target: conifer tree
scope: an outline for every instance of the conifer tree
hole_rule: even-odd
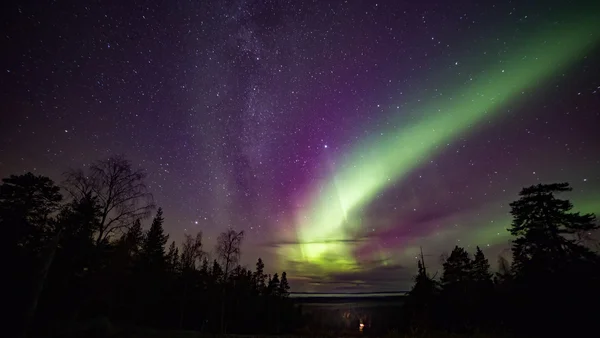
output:
[[[275,273],[269,280],[267,288],[267,293],[270,295],[274,296],[278,296],[279,287],[280,281],[277,273]]]
[[[490,265],[488,260],[485,256],[482,250],[478,246],[471,266],[472,267],[471,272],[471,277],[475,282],[482,283],[487,283],[491,284],[492,280],[492,275],[490,271]]]
[[[139,289],[141,302],[138,312],[140,313],[147,325],[156,325],[162,318],[161,313],[163,309],[160,305],[166,295],[166,284],[168,281],[168,270],[169,268],[165,251],[165,247],[169,236],[165,234],[162,226],[164,221],[163,216],[162,209],[159,208],[145,237],[144,240],[140,257],[140,265],[141,269],[139,278],[142,285]]]
[[[264,293],[265,289],[265,279],[264,268],[264,264],[261,258],[258,258],[258,260],[256,264],[256,270],[253,277],[254,278],[254,282],[257,293],[261,294]]]
[[[472,278],[472,262],[467,251],[461,247],[455,246],[448,258],[443,264],[443,273],[441,279],[443,290],[442,296],[444,311],[447,315],[443,317],[445,329],[452,331],[461,331],[466,330],[470,327],[472,322],[473,302],[473,296],[470,292],[473,288],[474,284]]]
[[[153,220],[150,228],[146,234],[142,250],[142,254],[147,265],[159,268],[165,268],[166,263],[165,246],[168,240],[169,235],[164,233],[163,224],[164,221],[162,209],[158,208],[156,215]]]
[[[8,249],[12,249],[17,247],[33,251],[40,249],[45,245],[44,241],[49,241],[53,234],[51,214],[59,209],[62,198],[59,187],[48,177],[36,176],[31,173],[21,175],[13,175],[3,179],[0,188],[0,223],[4,230],[2,240]]]
[[[455,247],[448,258],[443,264],[443,274],[441,280],[442,284],[446,287],[452,284],[457,283],[466,282],[470,280],[472,263],[466,250],[463,248],[456,246]]]
[[[588,325],[595,321],[594,312],[575,309],[585,309],[588,304],[600,302],[600,293],[597,286],[600,281],[600,260],[599,255],[578,242],[578,235],[590,233],[600,228],[593,214],[583,214],[572,211],[573,205],[570,201],[557,198],[557,194],[568,192],[572,190],[568,183],[555,183],[553,184],[540,184],[524,188],[519,193],[520,198],[510,204],[513,219],[509,232],[516,237],[512,245],[513,258],[512,266],[515,319],[514,326],[528,334],[533,332],[526,332],[536,326],[537,334],[582,335],[581,330],[589,332]],[[549,298],[549,294],[555,294],[557,290],[570,290]],[[583,323],[577,327],[565,323]],[[555,324],[552,328],[547,326],[548,321]],[[536,317],[530,316],[535,311]]]
[[[287,280],[287,275],[285,271],[281,273],[282,274],[278,289],[278,295],[282,297],[288,297],[290,293],[289,294],[290,287]]]
[[[600,228],[593,214],[581,214],[577,212],[571,212],[573,206],[570,201],[556,198],[555,194],[573,190],[568,183],[556,183],[554,184],[540,184],[522,189],[519,194],[520,199],[510,204],[513,220],[509,230],[512,235],[517,237],[513,242],[513,271],[518,274],[528,267],[532,267],[539,271],[543,270],[549,272],[557,269],[559,264],[566,264],[578,260],[595,260],[597,256],[573,239],[573,235],[583,232],[588,233]]]

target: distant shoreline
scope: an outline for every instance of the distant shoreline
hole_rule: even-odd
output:
[[[408,291],[396,291],[392,292],[365,292],[343,293],[329,293],[307,292],[294,292],[290,294],[290,298],[362,298],[385,297],[391,297],[406,296],[408,293]]]

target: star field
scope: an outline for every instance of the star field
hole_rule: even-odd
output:
[[[600,12],[596,4],[516,1],[492,4],[469,1],[452,2],[239,0],[177,1],[160,2],[128,1],[18,2],[8,6],[3,19],[2,117],[0,124],[0,175],[31,171],[60,181],[62,171],[120,153],[149,172],[148,183],[157,204],[164,209],[166,231],[179,242],[185,233],[204,232],[208,249],[213,247],[215,237],[229,226],[247,232],[241,262],[251,267],[258,256],[264,258],[268,270],[287,270],[294,291],[361,291],[404,290],[411,286],[417,248],[423,247],[434,271],[440,255],[458,244],[471,250],[480,245],[492,262],[510,246],[508,205],[523,186],[567,180],[575,189],[569,197],[583,211],[600,213],[600,53],[600,26],[592,19]]]

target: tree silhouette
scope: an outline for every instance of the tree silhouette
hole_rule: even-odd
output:
[[[51,179],[43,176],[36,176],[31,173],[21,175],[13,175],[3,179],[0,188],[0,223],[4,229],[3,240],[8,248],[26,247],[33,250],[41,249],[45,241],[52,237],[54,232],[51,215],[59,209],[62,198],[60,190]]]
[[[153,220],[149,229],[144,237],[139,261],[140,267],[139,276],[140,286],[137,292],[141,292],[140,299],[141,306],[137,311],[146,313],[141,315],[147,323],[158,323],[161,319],[161,307],[165,300],[166,295],[164,287],[168,282],[167,274],[169,268],[165,251],[165,246],[168,240],[168,235],[164,234],[163,223],[164,221],[162,209],[158,208],[157,212]]]
[[[280,281],[277,273],[276,273],[269,279],[268,283],[267,290],[268,295],[277,296],[279,295],[279,291]]]
[[[523,189],[519,194],[520,198],[510,204],[513,220],[509,231],[515,238],[512,248],[513,257],[512,270],[514,277],[514,295],[515,327],[524,332],[531,333],[532,327],[544,327],[540,331],[546,334],[557,334],[570,335],[577,329],[561,323],[576,322],[590,323],[593,319],[591,313],[569,310],[584,307],[583,300],[592,302],[600,300],[600,294],[595,285],[600,282],[600,267],[598,255],[579,243],[575,235],[581,232],[590,232],[598,229],[594,215],[572,212],[573,206],[570,201],[556,198],[555,194],[572,191],[568,183],[537,184]],[[550,299],[549,295],[560,289],[570,290],[568,296],[560,294]],[[535,318],[528,315],[536,312]]]
[[[162,209],[158,208],[157,212],[147,233],[143,241],[142,254],[142,258],[145,265],[160,268],[165,268],[166,266],[165,246],[168,240],[168,235],[164,234],[163,223],[164,221]]]
[[[497,267],[498,265],[497,271],[494,277],[496,285],[497,284],[502,284],[512,279],[512,273],[510,265],[511,265],[506,258],[500,255],[499,254],[497,261]]]
[[[197,266],[205,255],[205,253],[203,250],[202,236],[202,232],[198,232],[195,238],[188,234],[184,234],[184,239],[181,252],[180,259],[180,265],[183,272],[187,272],[189,271],[196,270]]]
[[[141,169],[134,170],[130,162],[122,156],[114,156],[107,159],[98,161],[92,164],[87,172],[80,170],[71,170],[65,173],[65,188],[75,200],[95,198],[99,206],[100,218],[96,231],[96,245],[106,240],[116,231],[125,229],[132,225],[135,220],[146,218],[154,207],[152,196],[148,191],[144,181],[147,175],[145,171]]]
[[[193,288],[194,278],[198,263],[204,258],[205,254],[203,250],[202,233],[198,232],[195,238],[188,234],[185,234],[179,263],[181,272],[182,286],[180,293],[180,302],[179,307],[180,311],[179,322],[179,328],[182,328],[186,312],[187,304],[189,300],[189,290]]]
[[[254,273],[254,278],[255,288],[258,294],[264,294],[266,286],[265,283],[265,279],[266,277],[264,271],[264,264],[261,258],[258,258],[258,260],[256,264],[256,269]]]
[[[486,327],[492,324],[491,323],[490,314],[483,311],[493,299],[493,291],[494,286],[489,262],[480,248],[476,246],[476,251],[471,266],[471,289],[467,291],[471,300],[469,314],[471,316],[473,324],[478,327]]]
[[[413,329],[425,328],[434,326],[435,320],[434,311],[440,291],[439,284],[428,274],[422,251],[417,263],[417,274],[414,278],[415,282],[408,295],[404,309],[405,319],[405,325]]]
[[[238,263],[241,253],[241,244],[244,237],[244,231],[237,232],[232,229],[228,229],[228,230],[220,234],[217,240],[216,252],[217,256],[221,263],[224,269],[224,278],[226,279],[231,269]]]
[[[470,280],[472,265],[471,259],[465,249],[457,246],[453,250],[446,261],[443,265],[443,274],[441,278],[442,285],[445,287],[457,283],[466,282]]]
[[[510,204],[513,219],[509,232],[517,238],[513,242],[513,270],[518,274],[523,272],[528,266],[543,269],[549,271],[557,269],[556,265],[579,259],[594,259],[595,255],[589,250],[583,246],[578,244],[576,239],[567,237],[582,232],[590,232],[600,228],[596,222],[594,214],[581,214],[577,212],[571,212],[573,206],[570,201],[556,198],[554,194],[573,190],[568,183],[556,183],[554,184],[540,184],[522,189],[519,194],[520,199]]]
[[[179,249],[176,245],[175,241],[172,241],[169,247],[169,249],[166,257],[167,259],[167,263],[169,271],[174,274],[179,272],[180,266]]]
[[[289,294],[290,287],[287,280],[287,274],[284,270],[284,272],[282,272],[281,280],[280,280],[278,288],[278,295],[282,297],[288,297],[290,293]]]
[[[237,232],[232,229],[228,229],[228,230],[220,234],[217,240],[216,253],[224,268],[223,275],[223,285],[225,286],[229,276],[230,271],[234,265],[238,263],[241,253],[241,245],[244,235],[244,231]],[[225,333],[224,319],[225,313],[225,302],[222,302],[221,309],[221,332]],[[223,297],[226,297],[226,288],[223,286]]]
[[[141,224],[140,220],[138,218],[128,230],[121,240],[122,244],[125,245],[127,251],[130,257],[138,259],[143,249],[144,241],[144,233]]]
[[[492,283],[492,275],[490,271],[490,265],[488,260],[485,256],[482,250],[478,246],[471,266],[471,279],[477,283],[481,283],[490,284]]]
[[[59,189],[50,178],[42,176],[36,176],[31,173],[21,175],[13,175],[3,179],[0,188],[0,225],[3,230],[2,242],[8,258],[4,267],[9,277],[9,293],[8,300],[9,306],[17,317],[8,321],[15,324],[16,329],[22,332],[31,320],[37,308],[39,296],[46,280],[47,274],[54,257],[59,238],[55,223],[51,216],[58,211],[62,197]]]
[[[441,280],[443,291],[443,297],[444,309],[447,313],[445,327],[454,331],[462,331],[470,329],[472,322],[471,314],[472,304],[472,296],[469,292],[473,286],[472,262],[467,251],[461,247],[455,246],[443,266],[443,272]]]
[[[71,199],[64,204],[60,190],[49,178],[27,174],[5,178],[0,188],[0,224],[6,230],[3,239],[11,258],[5,268],[9,277],[8,309],[16,317],[9,320],[21,337],[26,327],[33,327],[32,334],[38,336],[76,336],[93,334],[82,330],[105,330],[111,320],[129,331],[132,324],[157,328],[178,328],[213,332],[225,332],[226,325],[231,324],[232,330],[238,333],[280,332],[283,327],[288,332],[293,329],[291,316],[297,314],[291,304],[286,274],[270,279],[269,289],[265,284],[264,262],[258,258],[255,273],[239,265],[243,233],[231,230],[221,234],[216,249],[217,255],[211,266],[203,249],[202,232],[193,236],[186,234],[179,248],[174,241],[165,249],[169,236],[165,233],[162,209],[158,209],[147,232],[143,228],[144,218],[153,205],[143,183],[145,172],[133,170],[123,157],[113,157],[95,163],[92,169],[68,172],[65,182]],[[12,327],[8,327],[9,336],[14,336]]]

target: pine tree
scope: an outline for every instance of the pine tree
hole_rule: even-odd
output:
[[[277,272],[268,280],[267,292],[269,295],[278,296],[278,290],[280,282]]]
[[[287,280],[287,275],[285,271],[282,274],[278,289],[278,295],[282,297],[288,297],[290,293],[290,291],[289,293],[290,287]]]
[[[163,209],[159,208],[155,217],[154,218],[150,228],[146,234],[142,250],[142,254],[146,264],[158,269],[166,267],[166,263],[165,246],[168,240],[169,236],[164,233],[163,224],[164,220],[162,210]]]
[[[572,190],[568,183],[556,183],[554,184],[540,184],[522,189],[519,194],[520,199],[510,204],[513,218],[510,230],[511,234],[517,237],[513,242],[513,271],[518,274],[528,267],[549,272],[557,269],[560,264],[564,265],[577,260],[594,260],[598,257],[571,237],[579,233],[588,233],[600,228],[593,214],[581,214],[577,212],[571,212],[573,206],[570,201],[558,199],[554,195],[563,192],[567,192]]]
[[[256,264],[256,270],[253,277],[255,286],[257,293],[262,294],[264,293],[265,289],[265,279],[264,268],[264,264],[261,258],[258,258],[258,260]]]
[[[443,264],[443,274],[441,280],[442,284],[446,287],[452,284],[457,283],[465,282],[469,281],[472,267],[472,263],[466,250],[463,248],[456,246],[455,247],[448,258]]]
[[[568,200],[559,199],[555,195],[573,190],[568,183],[556,183],[552,184],[540,184],[524,188],[519,193],[520,198],[510,204],[513,219],[509,232],[516,237],[512,245],[513,258],[512,267],[515,319],[513,325],[527,334],[532,334],[526,331],[536,327],[537,334],[578,336],[590,331],[590,327],[595,319],[595,312],[582,310],[600,301],[600,293],[597,286],[600,281],[600,259],[597,254],[578,242],[578,235],[590,233],[600,228],[593,214],[583,214],[572,211],[574,205]],[[556,290],[569,290],[569,293],[556,293]],[[583,323],[576,327],[567,323]],[[550,322],[554,324],[551,329],[546,324]]]
[[[166,288],[168,281],[168,270],[169,268],[165,248],[169,236],[165,234],[162,225],[164,221],[161,208],[159,208],[145,237],[144,240],[140,257],[140,265],[141,269],[139,278],[142,285],[139,290],[142,301],[138,311],[147,325],[156,325],[163,319],[162,312],[164,309],[160,306],[166,295]]]
[[[480,283],[487,283],[492,284],[492,275],[490,271],[490,266],[489,262],[482,251],[478,246],[471,266],[472,267],[471,272],[471,277],[473,281]]]
[[[467,251],[463,248],[456,246],[443,264],[443,273],[441,279],[443,290],[442,296],[444,311],[447,315],[443,317],[445,328],[451,331],[461,331],[470,329],[473,318],[473,296],[470,291],[474,285],[472,278],[472,262]]]
[[[37,307],[38,298],[46,281],[48,270],[52,263],[56,245],[56,231],[52,214],[59,210],[62,197],[60,190],[50,178],[28,174],[22,175],[12,175],[8,178],[3,178],[0,187],[0,226],[3,231],[0,241],[6,259],[3,268],[9,284],[5,290],[10,290],[4,302],[10,316],[16,315],[21,318],[7,318],[8,322],[14,324],[23,330],[30,325]],[[37,265],[48,267],[47,269],[31,269]]]
[[[50,242],[54,231],[51,222],[51,214],[59,209],[62,198],[59,187],[55,185],[53,181],[47,177],[41,176],[36,176],[31,173],[21,175],[13,175],[3,179],[0,188],[0,224],[4,230],[2,238],[4,246],[10,249],[17,248],[36,251],[44,247],[45,241]]]
[[[493,321],[490,318],[490,311],[496,311],[498,306],[490,308],[488,304],[493,300],[493,285],[492,275],[490,271],[490,265],[482,250],[478,246],[471,266],[471,283],[466,295],[471,301],[468,313],[472,323],[476,325],[480,329],[489,327]]]

